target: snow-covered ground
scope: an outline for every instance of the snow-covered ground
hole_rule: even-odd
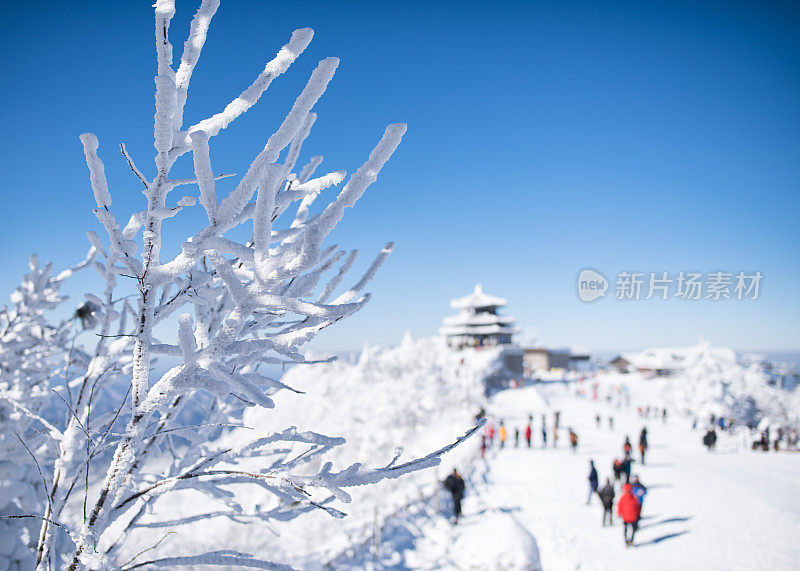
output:
[[[601,380],[599,401],[591,400],[591,391],[577,383],[547,383],[502,391],[491,400],[488,411],[509,426],[512,436],[504,449],[495,446],[472,470],[464,505],[464,517],[457,526],[450,525],[440,510],[416,507],[384,528],[379,556],[372,547],[354,555],[347,567],[357,567],[356,562],[375,559],[378,568],[519,569],[569,570],[574,569],[703,569],[796,569],[800,554],[800,453],[761,453],[744,450],[742,437],[721,435],[715,454],[708,454],[701,444],[702,432],[692,430],[686,417],[669,416],[665,423],[660,419],[642,419],[635,410],[639,403],[657,403],[666,389],[664,381],[638,381],[630,385],[631,407],[609,405],[602,396],[619,382],[618,376]],[[619,519],[610,528],[601,526],[602,509],[596,496],[587,506],[589,459],[595,459],[602,482],[611,475],[612,458],[620,455],[625,434],[635,443],[642,426],[648,426],[650,449],[645,466],[634,464],[634,471],[649,488],[635,548],[625,548]],[[513,427],[523,427],[530,413],[535,416],[534,447],[513,446]],[[559,445],[552,447],[553,411],[562,411]],[[568,425],[581,436],[578,451],[573,454],[565,440]],[[547,449],[541,443],[541,414],[546,414],[550,435]],[[608,428],[608,415],[614,416],[614,430]],[[595,414],[601,414],[601,428],[595,426]]]
[[[236,430],[222,437],[232,445],[293,425],[302,431],[312,431],[346,437],[347,442],[326,454],[324,460],[334,462],[334,469],[342,469],[357,461],[369,467],[383,467],[391,460],[397,447],[405,448],[401,460],[420,457],[450,443],[475,425],[475,413],[484,401],[483,378],[494,370],[498,353],[488,350],[465,356],[451,351],[438,339],[414,340],[407,335],[399,346],[391,348],[367,347],[353,364],[342,361],[292,367],[281,380],[304,394],[285,391],[275,394],[276,409],[249,409],[243,419],[249,430]],[[319,509],[293,520],[269,527],[256,515],[275,506],[271,496],[233,488],[237,500],[245,507],[245,514],[230,519],[222,516],[181,526],[161,544],[162,554],[205,552],[211,550],[234,549],[302,569],[312,569],[347,560],[347,553],[370,544],[376,528],[411,509],[428,509],[439,488],[438,479],[456,463],[467,466],[476,452],[476,439],[446,455],[440,467],[372,485],[349,489],[352,503],[335,502],[335,507],[349,516],[338,520]],[[225,498],[218,504],[192,490],[183,490],[156,502],[152,519],[178,520],[220,511]],[[167,529],[146,518],[134,532],[137,540],[131,542],[131,556],[161,539]],[[256,471],[264,467],[255,464],[244,466]],[[310,470],[318,469],[319,462],[311,464]],[[297,455],[306,451],[298,446]]]
[[[239,549],[302,569],[611,569],[794,569],[800,557],[800,453],[750,452],[749,436],[721,434],[714,455],[701,446],[702,429],[692,430],[692,416],[679,413],[691,405],[680,385],[686,378],[645,380],[638,375],[607,375],[598,377],[598,399],[593,399],[594,380],[538,383],[498,392],[487,401],[481,393],[481,378],[496,369],[495,352],[452,352],[435,340],[413,340],[407,337],[396,349],[368,348],[354,364],[340,362],[292,368],[282,380],[307,394],[279,393],[274,411],[251,411],[244,419],[256,432],[270,431],[290,420],[301,429],[342,434],[349,440],[331,458],[339,468],[357,459],[375,466],[386,464],[398,444],[406,447],[405,457],[423,454],[450,441],[473,423],[476,410],[483,405],[496,422],[503,419],[510,432],[506,448],[493,447],[482,460],[477,437],[456,449],[439,468],[354,490],[352,504],[334,504],[350,516],[339,521],[318,510],[275,527],[280,536],[248,516],[234,521],[222,518],[185,528],[164,543],[164,550],[186,552],[213,549]],[[635,444],[643,424],[648,426],[650,447],[646,466],[633,466],[649,489],[635,548],[625,548],[618,520],[612,527],[601,527],[602,510],[596,497],[586,506],[588,461],[594,458],[602,481],[611,474],[611,464],[627,434]],[[468,481],[462,521],[456,526],[449,522],[449,499],[438,482],[456,465]],[[177,517],[213,511],[213,505],[186,491],[155,505],[161,519],[172,512]],[[534,418],[534,447],[513,447],[514,427],[522,433],[529,414]],[[670,406],[668,419],[642,418],[635,412],[639,405]],[[137,544],[148,547],[163,535],[163,529],[143,527]],[[577,453],[569,451],[566,428],[573,427],[581,439]],[[561,428],[557,448],[552,445],[553,412],[560,411]],[[546,416],[550,445],[542,449],[541,415]],[[237,498],[257,513],[262,498]],[[595,427],[595,414],[602,415],[601,428]],[[614,429],[609,429],[608,416],[614,415]],[[235,441],[238,431],[225,437]]]
[[[536,539],[544,569],[795,569],[800,553],[800,455],[796,453],[756,453],[740,449],[740,438],[721,438],[715,454],[708,454],[701,446],[701,432],[693,431],[685,419],[672,417],[666,421],[640,418],[632,409],[617,408],[575,396],[575,387],[557,383],[501,392],[492,401],[491,411],[511,424],[523,423],[529,412],[541,413],[536,407],[540,394],[548,400],[551,410],[561,410],[561,425],[573,427],[580,436],[579,452],[572,454],[562,435],[558,448],[540,449],[541,439],[531,451],[525,448],[498,450],[489,459],[489,477],[478,497],[464,504],[468,520],[478,518],[476,507],[488,497],[495,508],[516,510],[516,518]],[[588,461],[591,457],[596,462],[601,479],[610,476],[613,457],[620,454],[625,434],[635,443],[642,426],[647,424],[650,447],[646,465],[634,465],[634,471],[649,488],[635,549],[625,548],[618,520],[613,527],[601,527],[602,510],[596,497],[586,506]],[[631,387],[633,408],[638,400],[655,403],[654,387]],[[601,429],[595,428],[594,414],[602,415]],[[607,416],[614,415],[615,430],[608,429]]]

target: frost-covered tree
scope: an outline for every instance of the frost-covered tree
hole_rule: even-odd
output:
[[[365,162],[347,179],[344,170],[314,176],[323,158],[314,156],[300,169],[296,167],[316,117],[311,110],[328,85],[339,63],[335,57],[321,60],[286,116],[230,192],[219,193],[209,145],[216,135],[255,104],[277,76],[282,75],[310,43],[313,31],[298,29],[250,85],[218,113],[191,125],[183,124],[189,84],[219,1],[203,0],[191,23],[179,65],[174,67],[169,33],[175,0],[158,0],[155,5],[155,37],[157,60],[154,137],[155,163],[151,176],[139,169],[123,144],[120,149],[142,186],[147,205],[122,226],[114,211],[96,136],[88,132],[81,137],[96,205],[95,213],[107,235],[107,243],[89,233],[99,259],[93,263],[107,283],[103,295],[89,296],[81,317],[97,328],[98,340],[79,376],[68,383],[74,390],[66,425],[47,429],[57,451],[49,481],[36,554],[38,568],[124,567],[216,564],[230,566],[277,567],[259,557],[232,551],[153,557],[160,546],[150,547],[132,559],[123,560],[120,552],[150,508],[167,492],[189,488],[222,503],[230,516],[244,514],[232,490],[247,485],[273,496],[271,508],[248,515],[266,522],[289,519],[318,508],[337,518],[345,515],[330,503],[351,500],[345,488],[372,483],[438,464],[441,455],[472,433],[424,457],[400,463],[397,456],[384,467],[370,470],[357,463],[338,470],[320,458],[344,439],[287,428],[277,433],[260,435],[237,447],[221,445],[214,435],[236,424],[242,406],[273,407],[273,393],[292,389],[263,371],[263,364],[303,364],[302,346],[324,329],[361,309],[370,298],[363,290],[393,248],[387,243],[361,277],[348,287],[340,287],[358,254],[323,245],[347,209],[356,203],[396,149],[406,129],[404,124],[389,125]],[[183,241],[177,257],[162,259],[162,229],[166,221],[199,204],[208,222]],[[176,161],[190,152],[195,178],[177,178],[171,174]],[[310,207],[323,190],[342,187],[314,216]],[[113,395],[111,380],[129,374],[128,393]],[[153,375],[153,360],[158,355],[174,364],[163,375]],[[120,296],[117,281],[134,280],[134,295]],[[175,328],[175,341],[156,339],[154,329]],[[244,226],[251,237],[243,243],[230,237],[230,230]],[[197,187],[200,194],[173,198],[177,188]],[[243,460],[259,457],[258,469],[244,469]],[[97,392],[106,389],[112,397],[97,399]]]
[[[46,417],[52,417],[53,401],[67,393],[65,380],[86,365],[85,355],[75,345],[74,319],[64,320],[57,324],[51,322],[48,314],[67,300],[59,291],[64,281],[76,271],[90,264],[96,255],[93,247],[84,263],[52,276],[52,264],[40,265],[37,256],[30,256],[30,271],[11,295],[12,305],[0,308],[0,519],[0,569],[30,567],[36,545],[38,522],[28,516],[39,511],[49,491],[43,470],[50,468],[56,454],[51,429],[56,430]]]

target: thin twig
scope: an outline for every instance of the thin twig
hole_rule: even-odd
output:
[[[244,425],[228,423],[205,423],[203,424],[188,425],[161,430],[159,430],[152,435],[157,436],[176,431],[190,429],[209,427],[214,426],[238,428],[254,430],[254,428]]]
[[[106,429],[106,430],[101,439],[101,444],[104,444],[111,429],[120,415],[123,408],[130,394],[131,390],[131,385],[129,384],[125,395],[120,405],[116,411],[114,416]]]
[[[198,183],[197,179],[191,179],[185,178],[183,179],[171,179],[168,181],[172,186],[174,188],[178,186]],[[236,176],[236,173],[227,173],[214,176],[214,180],[216,181]]]
[[[96,336],[103,338],[112,338],[131,337],[136,337],[136,334],[105,334],[95,333]]]
[[[175,531],[169,531],[163,536],[152,546],[141,551],[124,563],[119,566],[124,567],[130,564],[141,555],[158,547],[158,545],[166,539],[169,535],[178,533]]]
[[[129,155],[127,151],[124,143],[120,143],[120,149],[126,160],[130,168],[143,184],[146,190],[149,190],[149,186],[145,178],[135,165],[132,159]]]
[[[77,546],[77,541],[72,535],[68,528],[64,526],[64,525],[53,520],[39,515],[31,514],[19,514],[17,515],[0,515],[0,519],[22,519],[29,518],[38,519],[44,521],[57,527],[63,530]]]
[[[0,387],[0,398],[2,398],[8,402],[16,409],[42,424],[48,431],[49,436],[54,440],[58,440],[55,436],[61,437],[63,435],[57,428],[40,416],[32,412],[23,405],[11,397],[7,395],[5,391]]]
[[[31,450],[27,444],[18,433],[14,431],[15,436],[17,437],[20,442],[25,448],[33,460],[36,466],[42,481],[50,510],[52,513],[52,500],[49,491],[47,483],[40,465],[36,457]]]
[[[58,392],[53,389],[51,389],[54,394],[59,397],[68,409],[88,439],[92,444],[96,446],[96,444],[91,437],[88,431],[78,417],[77,414],[69,404]]]

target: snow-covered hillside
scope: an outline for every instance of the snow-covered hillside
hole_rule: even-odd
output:
[[[449,443],[475,425],[475,414],[485,403],[483,378],[498,371],[498,350],[463,353],[452,351],[438,338],[414,340],[407,334],[399,346],[392,348],[366,347],[355,364],[342,361],[296,366],[286,372],[281,381],[304,394],[282,391],[274,396],[275,409],[248,409],[243,421],[251,430],[237,430],[222,437],[234,444],[287,426],[346,437],[347,443],[334,449],[324,458],[340,469],[357,460],[375,468],[390,463],[397,447],[404,447],[403,458],[422,456]],[[326,503],[349,514],[345,519],[335,519],[320,509],[281,525],[278,537],[255,517],[243,516],[232,520],[222,517],[214,519],[212,533],[207,521],[193,525],[168,538],[164,551],[186,552],[234,548],[306,569],[343,559],[348,548],[362,546],[372,538],[375,528],[398,512],[405,512],[410,504],[430,505],[439,489],[439,481],[453,466],[468,467],[478,452],[479,439],[473,438],[446,455],[438,468],[352,490],[352,504]],[[194,491],[181,491],[155,504],[161,519],[173,513],[175,517],[211,512],[216,508]],[[271,508],[266,495],[235,498],[255,515]],[[157,542],[161,528],[147,529],[145,521],[136,544],[142,546]],[[308,468],[315,471],[320,465],[312,463]]]
[[[780,537],[794,532],[797,505],[780,506],[775,500],[799,491],[790,476],[800,458],[784,453],[778,457],[750,452],[738,436],[720,435],[720,455],[707,455],[700,446],[701,432],[691,431],[691,419],[675,412],[699,414],[707,410],[727,410],[749,394],[760,404],[764,379],[715,353],[698,357],[680,377],[647,379],[638,374],[599,376],[595,379],[544,382],[484,396],[484,381],[501,367],[498,350],[454,352],[436,338],[415,340],[408,335],[394,348],[367,347],[354,362],[338,361],[292,367],[281,380],[301,393],[282,391],[275,395],[276,409],[248,409],[243,420],[250,430],[238,429],[221,436],[232,445],[290,424],[302,429],[346,436],[347,444],[333,449],[329,457],[339,469],[357,460],[378,468],[390,462],[398,445],[406,448],[403,457],[421,456],[452,441],[475,423],[475,412],[483,406],[496,421],[503,419],[510,432],[507,446],[480,459],[478,437],[448,453],[440,467],[353,490],[351,504],[314,497],[319,504],[349,513],[345,519],[335,519],[320,508],[271,529],[258,516],[273,507],[267,496],[232,488],[245,510],[240,516],[199,521],[166,538],[159,548],[161,554],[234,549],[303,569],[360,569],[367,567],[401,569],[599,569],[670,568],[673,548],[687,555],[680,560],[685,568],[702,559],[704,568],[723,568],[738,560],[756,560],[746,546],[731,539],[744,532],[766,542],[767,531],[753,530],[748,522],[754,512],[764,512],[781,525]],[[628,554],[623,546],[619,527],[602,530],[597,506],[585,507],[587,459],[594,457],[604,478],[625,434],[635,437],[644,422],[651,424],[652,463],[635,469],[651,487],[646,520],[639,535],[642,548]],[[186,489],[154,504],[158,519],[187,518],[219,509],[196,492]],[[466,476],[468,490],[463,523],[453,527],[448,519],[449,502],[439,483],[454,465]],[[554,410],[561,410],[561,437],[558,448],[541,448],[540,419],[543,414],[551,431]],[[164,527],[150,527],[146,515],[135,532],[137,549],[147,548],[164,536]],[[523,428],[530,414],[534,416],[534,449],[513,447],[514,428]],[[667,406],[671,413],[666,423],[642,420],[635,411],[647,405]],[[795,551],[778,549],[769,559],[774,568],[784,569]],[[582,443],[575,455],[567,449],[565,427],[575,427]],[[750,497],[747,514],[721,497]],[[717,516],[725,520],[726,537],[718,540],[711,531]],[[717,560],[705,547],[730,554]],[[605,423],[610,414],[617,420],[613,431]],[[595,427],[595,413],[603,416],[603,428]],[[591,397],[594,383],[599,387],[597,401]],[[320,469],[317,462],[307,468],[312,473]]]

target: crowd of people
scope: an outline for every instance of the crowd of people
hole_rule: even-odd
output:
[[[617,514],[622,522],[626,546],[632,546],[641,515],[642,507],[647,490],[638,475],[632,475],[632,466],[635,462],[633,444],[630,437],[626,435],[622,447],[622,456],[614,458],[612,464],[613,482],[611,477],[606,478],[604,485],[600,487],[600,478],[594,460],[590,460],[589,483],[589,493],[587,499],[587,505],[591,504],[592,498],[597,495],[603,508],[602,526],[613,525],[614,504],[618,491]],[[493,445],[504,449],[509,438],[509,432],[503,419],[496,424],[493,419],[488,419],[481,439],[481,458]],[[444,482],[445,488],[452,493],[456,524],[461,512],[461,501],[463,497],[465,485],[455,469]],[[552,425],[548,427],[546,414],[541,415],[541,447],[547,447],[550,435],[553,448],[557,446],[561,417],[560,411],[553,411]],[[536,446],[534,439],[535,428],[533,415],[528,415],[528,421],[524,427],[515,426],[513,430],[515,448],[521,445],[520,436],[524,438],[524,446],[531,448]],[[644,466],[649,446],[647,427],[643,427],[639,433],[638,444],[640,463]],[[573,429],[568,427],[567,432],[571,449],[576,452],[579,441],[577,433]],[[602,418],[598,413],[595,417],[595,424],[599,430],[602,425]],[[608,428],[613,431],[614,423],[613,416],[608,415]],[[477,417],[485,417],[485,411],[481,410]],[[660,416],[666,417],[663,408]]]
[[[480,452],[481,458],[485,457],[487,450],[493,447],[505,448],[508,441],[510,447],[510,433],[503,418],[498,421],[489,417],[481,435]],[[461,504],[465,491],[465,482],[455,468],[452,473],[444,480],[443,485],[452,495],[454,519],[455,524],[461,516]],[[548,447],[548,435],[553,447],[557,447],[560,433],[561,412],[557,410],[553,412],[552,426],[548,426],[547,415],[542,414],[540,426],[541,432],[541,447]],[[518,448],[524,443],[525,447],[532,448],[536,445],[534,416],[530,414],[524,427],[514,426],[513,431],[513,447]],[[577,451],[579,440],[578,434],[570,427],[566,427],[567,435],[570,447],[573,452]],[[481,409],[475,416],[477,420],[487,417],[485,409]],[[609,426],[613,430],[613,418],[609,416]]]
[[[481,435],[481,457],[483,458],[487,450],[495,446],[504,449],[509,438],[509,432],[503,419],[499,419],[499,424],[493,419],[489,418],[484,430]],[[548,447],[548,436],[552,447],[557,447],[561,432],[560,421],[560,411],[554,411],[552,425],[548,426],[547,415],[541,414],[540,431],[540,442],[542,448]],[[514,426],[513,431],[513,446],[517,448],[523,443],[528,449],[536,446],[534,415],[529,415],[528,420],[524,427]],[[580,436],[569,426],[566,430],[569,445],[573,452],[577,451]],[[483,418],[486,412],[481,410],[475,418]],[[613,430],[613,420],[610,416],[610,426]]]
[[[756,429],[736,424],[733,418],[710,414],[708,422],[705,426],[702,441],[703,445],[710,452],[715,452],[718,435],[718,430],[722,433],[734,434],[738,429],[745,440],[742,444],[747,445],[747,440],[749,435],[751,450],[764,451],[797,450],[799,440],[797,431],[793,427],[780,425],[776,427],[772,425],[760,426]],[[696,417],[693,421],[693,430],[698,428],[699,421]],[[757,437],[753,437],[754,431]]]
[[[667,408],[663,407],[659,407],[650,405],[643,406],[639,405],[641,406],[637,406],[637,414],[642,418],[661,418],[662,422],[666,423],[668,415]]]
[[[623,534],[626,547],[632,546],[638,530],[647,489],[638,474],[633,474],[633,464],[638,462],[644,466],[648,457],[648,428],[644,425],[639,433],[636,450],[630,436],[626,436],[622,444],[622,453],[612,459],[611,476],[601,479],[595,460],[589,461],[587,506],[592,503],[592,499],[596,494],[602,507],[602,527],[614,525],[614,511],[623,525]],[[513,448],[557,447],[562,433],[561,412],[555,409],[550,420],[547,414],[541,414],[540,421],[535,423],[534,414],[529,414],[525,425],[512,425],[510,432],[505,419],[488,418],[482,434],[480,446],[481,458],[493,447],[504,448],[511,445],[510,437],[513,433]],[[759,425],[760,437],[752,441],[752,449],[763,450],[796,449],[798,442],[798,433],[792,427],[770,425],[765,426]],[[711,416],[702,436],[702,442],[709,452],[715,452],[718,435],[716,431],[733,431],[735,424],[733,418]],[[461,513],[461,501],[464,495],[465,483],[454,469],[444,482],[445,488],[452,493],[456,523]],[[638,406],[635,410],[640,418],[667,421],[669,411],[664,407]],[[610,407],[615,403],[617,408],[630,405],[628,392],[618,388],[613,404],[611,394],[605,399]],[[594,421],[596,429],[601,431],[606,423],[609,430],[614,431],[615,421],[613,414],[607,414],[605,419],[599,414],[594,414]],[[578,433],[571,427],[565,427],[570,449],[576,453],[579,443]],[[477,418],[487,417],[485,411],[481,410]],[[599,400],[595,386],[592,399]],[[695,417],[692,428],[697,429],[698,421]],[[638,452],[638,459],[633,458]]]
[[[630,436],[626,436],[622,446],[622,456],[614,458],[611,468],[613,476],[605,479],[604,485],[600,488],[600,478],[593,459],[589,461],[589,494],[586,500],[587,505],[591,504],[594,495],[598,497],[603,508],[602,526],[614,524],[614,503],[616,499],[617,515],[623,523],[623,532],[626,546],[632,546],[638,529],[647,488],[641,481],[638,475],[632,475],[632,466],[636,461],[633,457],[634,451]],[[503,418],[496,425],[494,420],[489,419],[481,439],[481,458],[493,446],[505,448],[509,433]],[[547,415],[542,414],[540,423],[541,433],[540,443],[543,448],[548,446],[548,436],[551,436],[552,447],[558,446],[561,412],[557,410],[553,412],[552,424],[548,428]],[[452,474],[445,480],[445,487],[453,494],[453,503],[456,523],[461,513],[461,502],[464,492],[464,483],[454,469]],[[520,447],[520,436],[524,437],[524,445],[529,448],[535,447],[534,436],[535,432],[534,419],[532,413],[524,427],[514,426],[514,447]],[[649,446],[646,425],[639,433],[638,449],[640,462],[644,466]],[[578,446],[578,434],[568,426],[567,431],[571,450],[576,451]],[[614,417],[608,414],[608,430],[614,430]],[[595,425],[599,430],[602,425],[602,418],[598,413],[595,417]],[[659,409],[659,417],[667,419],[666,409]],[[482,417],[486,414],[482,409],[477,417]],[[644,413],[649,415],[650,411],[643,409]]]
[[[617,504],[617,513],[623,524],[624,538],[627,547],[633,545],[641,514],[642,507],[647,490],[646,486],[642,483],[637,474],[631,478],[631,466],[634,461],[631,456],[632,448],[630,437],[626,436],[622,447],[623,457],[614,459],[612,466],[613,475],[613,483],[610,477],[606,478],[603,487],[599,487],[600,480],[594,460],[590,460],[590,469],[588,477],[589,487],[589,494],[587,500],[587,505],[591,504],[592,496],[597,495],[603,508],[602,526],[613,525],[613,510],[614,502],[617,496],[616,486],[621,485],[620,490],[621,494]],[[639,449],[643,465],[648,446],[647,437],[647,428],[643,426],[639,440]]]
[[[630,437],[626,436],[622,446],[622,456],[614,458],[611,468],[614,476],[605,479],[604,485],[600,487],[600,478],[594,460],[590,460],[588,505],[592,503],[592,498],[597,495],[603,508],[602,526],[613,525],[614,504],[616,499],[617,515],[622,521],[626,546],[633,545],[647,488],[636,474],[632,476],[632,469],[634,448]],[[513,426],[513,447],[535,448],[537,444],[535,436],[538,427],[540,434],[539,443],[543,448],[548,446],[548,436],[552,447],[557,447],[561,421],[561,411],[555,410],[552,416],[552,423],[548,426],[547,414],[542,414],[537,428],[533,414],[529,415],[525,426]],[[481,436],[480,450],[482,459],[491,447],[505,448],[510,443],[510,432],[504,419],[488,419]],[[443,483],[452,496],[454,523],[458,522],[461,515],[461,504],[465,491],[465,482],[454,468]],[[639,433],[638,448],[640,463],[644,465],[649,445],[647,427],[643,427]],[[576,452],[579,442],[578,434],[570,427],[566,427],[570,448]],[[607,419],[609,431],[614,429],[614,417],[609,414]],[[595,417],[596,428],[601,429],[603,420],[598,413]],[[486,413],[482,408],[475,419],[486,417]],[[666,410],[661,408],[659,416],[666,418]]]

